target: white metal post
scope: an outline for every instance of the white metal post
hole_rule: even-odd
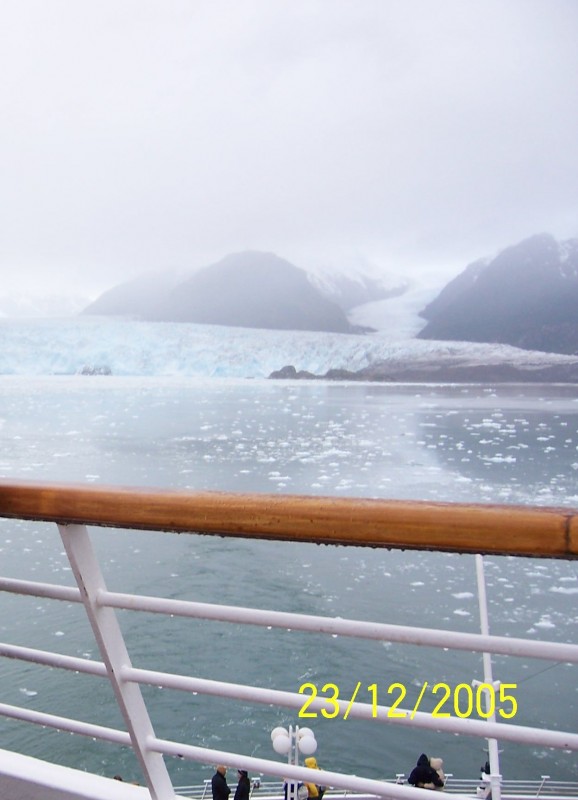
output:
[[[288,727],[290,746],[288,754],[288,763],[296,765],[298,764],[297,742],[297,728],[295,731],[291,725]],[[298,795],[297,782],[291,781],[288,785],[287,800],[298,800]]]
[[[123,671],[132,665],[114,609],[99,604],[99,595],[106,592],[106,586],[85,525],[58,525],[61,537],[82,597],[84,605],[104,662],[129,734],[134,751],[140,763],[153,800],[171,800],[176,796],[162,755],[149,749],[147,741],[156,737],[138,684],[123,679]]]
[[[489,621],[483,556],[480,553],[475,556],[481,631],[482,635],[489,635]],[[488,738],[488,747],[490,771],[491,800],[501,800],[501,778],[499,760],[498,740],[494,738]],[[494,684],[493,678],[491,654],[487,652],[482,652],[484,681],[495,689],[498,684]],[[496,722],[494,698],[490,698],[490,689],[484,690],[487,716],[489,722]],[[492,714],[488,713],[492,708]]]

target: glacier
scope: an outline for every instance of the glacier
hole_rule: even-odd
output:
[[[153,376],[263,378],[287,365],[321,375],[331,369],[358,370],[382,361],[404,365],[465,363],[474,364],[513,364],[531,369],[547,365],[578,364],[578,357],[527,351],[504,345],[429,341],[409,338],[396,338],[386,331],[363,335],[293,331],[261,330],[197,324],[148,322],[99,317],[78,316],[62,318],[0,318],[0,375],[38,376],[51,375],[74,375],[86,369],[108,368],[111,374],[121,376]]]

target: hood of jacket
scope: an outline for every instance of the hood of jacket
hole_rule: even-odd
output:
[[[417,762],[417,766],[430,766],[429,760],[427,756],[427,755],[422,753],[419,758]]]
[[[317,762],[315,757],[307,757],[304,762],[304,765],[309,768],[314,769],[319,769]]]

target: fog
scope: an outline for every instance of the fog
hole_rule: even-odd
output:
[[[578,5],[572,0],[347,0],[37,0],[3,3],[0,30],[0,157],[2,161],[0,251],[3,291],[83,292],[90,296],[149,270],[190,270],[242,249],[270,250],[306,269],[359,267],[431,281],[453,276],[472,261],[544,230],[562,239],[577,235],[578,137]]]

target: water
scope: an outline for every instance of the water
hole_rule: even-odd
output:
[[[0,398],[0,475],[6,478],[181,488],[569,506],[578,507],[578,403],[574,386],[412,386],[219,380],[55,377],[42,379],[2,378]],[[471,631],[479,631],[473,556],[382,551],[93,529],[93,537],[109,587],[113,590]],[[335,683],[347,698],[358,680],[369,703],[368,685],[377,683],[380,703],[388,702],[387,687],[396,681],[407,687],[407,703],[416,698],[423,681],[454,684],[482,677],[480,656],[335,638],[319,639],[305,634],[121,613],[120,618],[134,665],[295,691],[303,682]],[[578,570],[574,562],[492,557],[485,559],[492,632],[576,642]],[[421,751],[444,757],[446,772],[475,777],[486,756],[479,741],[444,734],[401,731],[393,726],[321,718],[306,721],[315,729],[321,765],[378,778],[409,770]],[[268,733],[278,724],[297,724],[296,714],[155,689],[144,689],[158,736],[274,759]],[[104,681],[4,661],[0,663],[4,701],[122,728]],[[497,657],[494,677],[517,684],[518,722],[574,731],[578,712],[576,666]],[[1,637],[4,641],[99,659],[81,607],[5,595],[0,614]],[[97,772],[139,780],[138,769],[130,753],[86,739],[1,720],[2,746]],[[55,526],[0,520],[0,549],[4,575],[71,584],[72,580]],[[528,751],[503,742],[502,769],[507,777],[577,778],[576,755],[540,749]],[[211,776],[211,768],[171,758],[166,761],[174,781],[181,785]]]

